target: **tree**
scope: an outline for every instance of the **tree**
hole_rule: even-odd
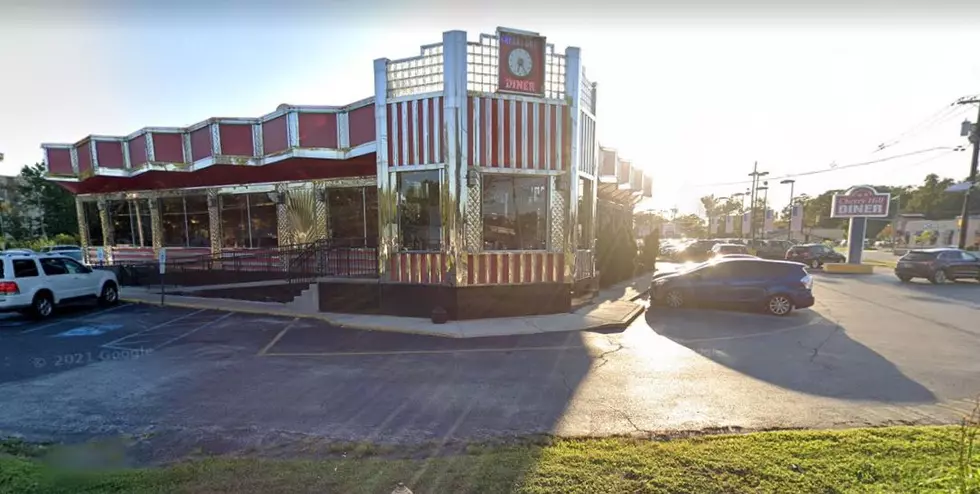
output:
[[[678,217],[674,222],[678,232],[681,236],[695,238],[704,237],[707,233],[707,228],[703,219],[697,215],[693,214],[690,214]]]
[[[20,180],[19,191],[21,203],[18,208],[23,211],[37,211],[37,215],[20,214],[21,218],[32,216],[37,224],[34,233],[43,236],[51,236],[62,233],[77,236],[78,230],[75,202],[73,195],[62,187],[44,178],[45,171],[42,163],[38,163],[31,166],[25,165],[22,169],[19,176]]]

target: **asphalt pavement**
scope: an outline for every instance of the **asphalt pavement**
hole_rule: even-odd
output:
[[[364,441],[404,443],[481,440],[550,432],[569,436],[810,427],[842,427],[904,423],[949,424],[969,410],[980,389],[980,283],[901,284],[883,268],[879,274],[857,277],[816,275],[816,306],[781,318],[750,312],[652,308],[624,331],[552,333],[527,337],[501,337],[454,341],[430,337],[340,329],[319,321],[139,305],[72,313],[41,324],[11,316],[0,322],[0,432],[32,439],[72,441],[123,435],[135,441],[132,448],[142,461],[165,460],[193,452],[265,452],[289,456],[314,441]]]

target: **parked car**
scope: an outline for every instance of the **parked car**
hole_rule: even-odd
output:
[[[805,264],[811,268],[816,269],[827,263],[841,263],[846,262],[846,257],[827,245],[821,244],[805,244],[793,246],[786,251],[785,256],[785,260],[799,262]]]
[[[6,251],[0,254],[0,312],[10,312],[17,311],[42,319],[51,316],[57,306],[82,301],[97,301],[104,305],[111,305],[118,302],[118,284],[115,274],[107,270],[95,270],[59,253],[46,254],[13,252]]]
[[[980,281],[980,259],[976,255],[959,249],[949,248],[911,250],[899,259],[895,269],[896,276],[903,282],[907,282],[914,278],[925,278],[935,284],[942,284],[948,280],[969,279]]]
[[[711,251],[711,257],[716,258],[728,254],[748,254],[747,247],[744,245],[728,243],[719,243],[712,246]]]
[[[651,302],[655,304],[662,303],[672,308],[701,304],[733,305],[747,307],[756,307],[774,315],[783,316],[789,314],[794,308],[801,309],[814,305],[812,290],[813,279],[801,263],[742,258],[703,263],[689,269],[656,278],[652,281],[650,293]]]
[[[57,253],[73,259],[79,262],[84,262],[83,252],[81,247],[72,245],[55,245],[41,248],[41,253]]]
[[[705,261],[711,257],[711,250],[713,246],[719,242],[715,240],[697,240],[687,245],[677,253],[677,260],[681,262],[701,262]]]
[[[769,259],[780,260],[784,259],[787,251],[795,245],[786,240],[764,240],[757,250],[756,255],[763,258]]]

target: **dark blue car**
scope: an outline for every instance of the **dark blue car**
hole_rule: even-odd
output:
[[[801,309],[812,306],[814,302],[812,291],[813,280],[801,263],[755,259],[725,259],[715,262],[707,262],[679,272],[655,277],[651,286],[650,296],[653,303],[663,303],[672,308],[703,304],[755,307],[774,315],[783,316],[789,314],[793,308]]]

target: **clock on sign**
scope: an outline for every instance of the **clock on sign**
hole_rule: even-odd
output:
[[[545,56],[546,39],[539,34],[498,29],[499,51],[498,78],[498,92],[540,96],[544,96]]]

